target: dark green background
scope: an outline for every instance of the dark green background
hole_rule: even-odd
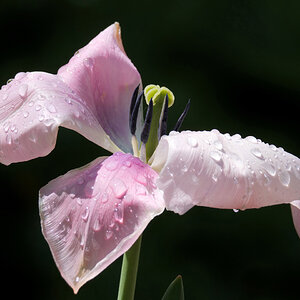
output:
[[[176,101],[170,114],[169,127],[174,125],[188,98],[192,98],[192,107],[182,129],[201,130],[218,129],[222,132],[239,133],[243,136],[253,135],[269,143],[284,147],[288,151],[300,157],[299,131],[300,105],[300,1],[238,1],[230,0],[116,1],[76,0],[62,1],[1,1],[0,8],[1,43],[0,54],[0,83],[4,83],[18,72],[39,70],[53,73],[71,57],[73,53],[114,21],[119,21],[122,27],[123,42],[127,53],[141,73],[144,84],[154,83],[167,86],[175,93]],[[300,241],[293,227],[289,205],[235,213],[231,211],[195,207],[183,216],[167,212],[153,220],[144,233],[136,294],[136,300],[160,299],[168,285],[179,273],[183,276],[186,300],[203,299],[299,299],[300,267]],[[37,200],[38,190],[50,180],[107,153],[75,133],[61,128],[55,150],[47,157],[9,166],[0,166],[1,190],[1,256],[2,294],[12,299],[23,297],[30,299],[98,299],[116,299],[121,261],[117,260],[95,279],[85,285],[76,297],[60,276],[40,231]]]

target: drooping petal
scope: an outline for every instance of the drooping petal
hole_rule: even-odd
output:
[[[216,129],[209,132],[171,132],[170,135],[162,138],[152,158],[152,167],[159,172],[158,187],[163,190],[167,209],[183,214],[193,206],[196,205],[219,208],[238,209],[256,208],[283,203],[289,203],[300,198],[300,159],[273,145],[268,145],[253,137],[242,138],[238,135],[220,134]]]
[[[102,32],[87,45],[75,53],[68,64],[59,69],[58,74],[92,109],[102,127],[116,145],[125,152],[132,152],[131,141],[131,136],[129,128],[129,111],[131,98],[135,89],[141,81],[139,73],[126,54],[122,44],[119,24],[115,23]],[[137,126],[141,127],[139,118]]]
[[[121,255],[130,248],[140,235],[152,218],[161,213],[165,209],[161,191],[157,189],[154,182],[158,175],[155,171],[135,157],[129,154],[116,153],[108,158],[99,158],[83,168],[73,170],[62,176],[52,181],[40,190],[40,211],[43,233],[51,249],[53,256],[61,274],[76,293],[83,284],[97,275]]]
[[[300,237],[300,200],[296,200],[291,203],[291,208],[292,214],[294,225],[299,237]]]
[[[1,88],[0,95],[0,162],[7,165],[14,162],[24,161],[46,155],[52,151],[55,146],[58,130],[58,126],[62,126],[77,131],[90,140],[100,145],[113,152],[118,148],[112,143],[103,130],[94,114],[74,92],[55,75],[41,72],[33,72],[31,73],[18,73],[13,80]]]

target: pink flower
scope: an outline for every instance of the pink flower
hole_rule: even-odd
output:
[[[40,190],[40,214],[43,233],[49,245],[56,263],[63,277],[76,293],[83,284],[97,275],[132,246],[150,221],[166,209],[183,214],[195,205],[211,207],[242,210],[284,203],[291,203],[295,228],[300,236],[300,159],[273,145],[268,145],[253,137],[242,138],[238,135],[221,134],[216,130],[200,132],[173,132],[160,138],[158,145],[148,164],[133,155],[132,137],[129,126],[129,115],[131,99],[135,89],[142,82],[139,73],[126,55],[122,45],[119,25],[115,23],[102,32],[86,46],[75,53],[67,65],[61,67],[56,75],[41,72],[19,73],[0,92],[0,162],[6,165],[47,155],[54,149],[59,125],[74,130],[93,142],[115,154],[109,157],[100,157],[82,168],[73,170],[49,183]],[[141,132],[144,118],[139,113],[137,123],[137,132]]]

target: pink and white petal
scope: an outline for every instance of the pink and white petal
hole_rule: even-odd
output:
[[[239,209],[256,208],[283,203],[289,203],[300,198],[300,159],[286,152],[281,148],[266,144],[251,136],[243,139],[238,135],[220,134],[216,129],[209,132],[171,132],[170,135],[162,138],[152,158],[152,166],[159,174],[157,185],[163,191],[167,209],[182,214],[195,205],[218,208]]]
[[[55,146],[58,130],[58,126],[62,126],[74,130],[78,132],[90,140],[100,145],[113,152],[117,149],[103,130],[93,113],[69,87],[60,80],[58,76],[47,73],[39,72],[33,72],[31,73],[18,73],[13,80],[1,88],[0,95],[0,162],[7,165],[14,162],[24,161],[49,154]]]
[[[300,237],[300,200],[296,200],[291,203],[291,208],[292,214],[294,225],[299,237]]]
[[[102,157],[97,159],[88,165],[79,169],[73,170],[51,182],[40,190],[40,214],[43,233],[49,245],[56,263],[63,277],[76,293],[82,285],[99,274],[110,264],[130,248],[153,218],[164,210],[164,203],[161,191],[157,189],[155,184],[158,174],[148,166],[130,154],[116,153],[108,158]]]
[[[139,73],[126,54],[122,44],[119,24],[115,23],[103,31],[84,47],[77,51],[67,64],[59,69],[58,74],[72,90],[74,90],[87,104],[93,111],[102,127],[116,145],[125,152],[132,152],[131,140],[131,136],[129,128],[129,111],[131,99],[134,90],[141,81]]]

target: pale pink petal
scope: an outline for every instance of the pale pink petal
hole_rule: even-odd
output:
[[[131,98],[134,90],[141,81],[139,73],[126,54],[122,44],[119,24],[115,23],[103,31],[87,45],[76,52],[70,60],[68,64],[59,69],[58,74],[87,104],[93,111],[102,127],[116,145],[125,152],[132,152],[131,141],[131,135],[129,129],[129,111]]]
[[[52,181],[40,190],[40,211],[43,233],[51,249],[53,256],[61,274],[76,293],[83,284],[97,275],[121,255],[130,248],[140,235],[152,218],[164,211],[164,203],[162,197],[162,192],[157,189],[154,182],[159,175],[137,158],[129,154],[116,153],[108,158],[99,158],[83,168],[73,170],[62,176]]]
[[[294,225],[299,237],[300,237],[300,200],[296,200],[291,203],[291,208],[292,214]]]
[[[113,152],[117,148],[106,135],[93,113],[69,87],[60,80],[58,76],[47,73],[39,72],[33,72],[31,73],[18,73],[13,80],[1,88],[0,95],[0,162],[7,165],[14,162],[24,161],[46,155],[52,151],[55,146],[59,125],[77,131],[90,140],[100,145]]]
[[[273,145],[268,145],[253,137],[242,138],[238,135],[221,134],[216,130],[208,132],[171,132],[169,136],[163,137],[152,159],[152,167],[159,172],[158,187],[163,190],[167,209],[182,214],[195,205],[219,208],[238,209],[256,208],[283,203],[289,203],[300,198],[300,159]]]

